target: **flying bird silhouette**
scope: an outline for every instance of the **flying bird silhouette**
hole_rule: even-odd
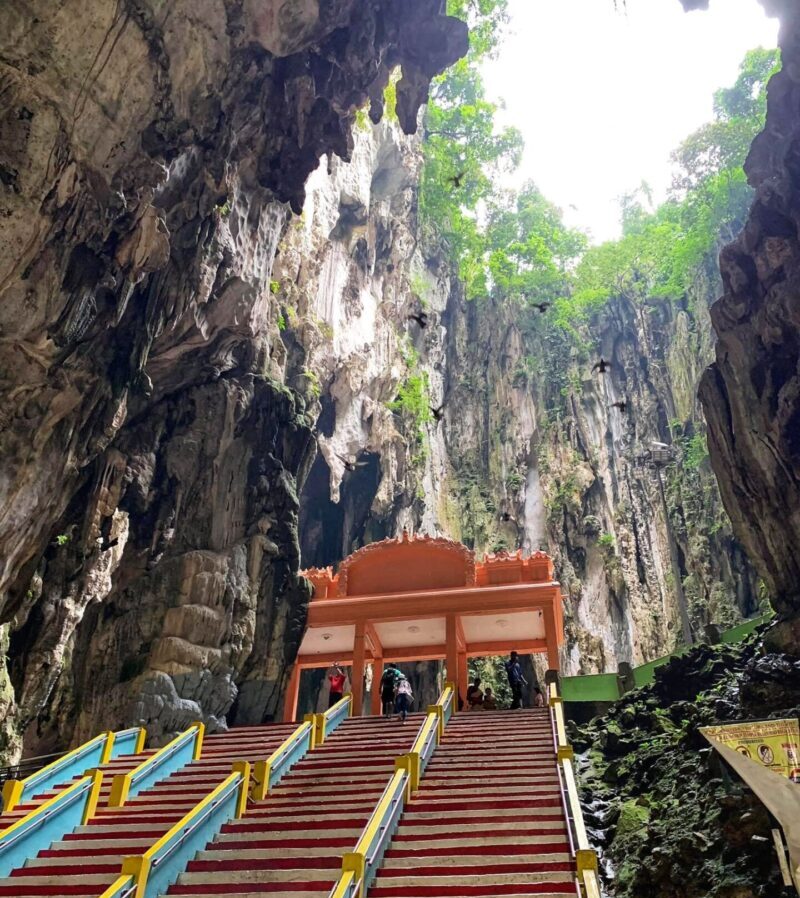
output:
[[[453,176],[447,178],[447,182],[452,184],[456,188],[460,188],[462,184],[464,178],[467,172],[464,170]]]
[[[417,322],[420,327],[424,329],[428,323],[428,314],[423,311],[406,316],[408,320],[412,320]]]
[[[607,361],[601,356],[598,362],[597,361],[591,370],[593,372],[598,371],[598,373],[603,374],[611,367],[611,363]]]
[[[509,522],[511,519],[511,514],[508,512],[503,512],[500,517],[503,522]]]
[[[434,417],[437,422],[443,419],[445,405],[443,404],[436,408],[432,407],[434,406],[429,406],[430,410]]]
[[[337,453],[335,456],[341,460],[344,466],[347,471],[352,472],[358,468],[366,466],[367,462],[365,461],[352,461],[345,457]]]
[[[619,409],[622,414],[626,413],[628,406],[628,402],[624,400],[620,400],[614,402],[610,404],[609,408],[615,408]]]
[[[540,303],[535,303],[531,306],[538,310],[542,315],[552,306],[552,302],[542,302]]]

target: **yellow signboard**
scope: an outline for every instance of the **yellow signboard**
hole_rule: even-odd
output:
[[[742,755],[787,778],[796,783],[800,783],[800,719],[782,719],[776,720],[756,721],[702,728],[701,732],[710,739],[725,745]]]

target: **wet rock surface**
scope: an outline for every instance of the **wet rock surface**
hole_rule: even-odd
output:
[[[795,657],[764,652],[761,633],[737,647],[702,645],[657,670],[655,684],[627,695],[604,716],[579,729],[573,727],[571,739],[579,756],[580,785],[590,839],[602,853],[604,878],[609,894],[619,898],[763,898],[789,898],[793,890],[783,888],[772,841],[770,816],[749,789],[734,774],[729,773],[697,729],[703,726],[753,719],[793,717],[800,715],[800,661]]]

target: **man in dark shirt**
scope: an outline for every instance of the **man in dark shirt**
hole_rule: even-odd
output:
[[[518,659],[518,652],[512,651],[510,655],[510,659],[505,663],[505,667],[510,688],[512,692],[512,702],[511,709],[520,709],[523,707],[522,696],[522,691],[523,685],[527,685],[522,673],[521,666]]]

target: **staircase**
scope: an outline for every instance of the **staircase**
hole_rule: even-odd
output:
[[[294,724],[238,728],[226,733],[206,736],[201,759],[185,766],[151,788],[133,797],[121,808],[107,807],[113,775],[130,771],[152,752],[118,758],[103,767],[108,772],[104,778],[97,815],[86,826],[80,827],[12,872],[11,876],[0,879],[0,896],[11,898],[34,898],[38,896],[76,896],[80,898],[96,898],[118,877],[124,857],[142,853],[229,774],[234,760],[262,760],[270,755],[295,728]]]
[[[265,894],[278,898],[325,898],[339,874],[342,854],[352,849],[393,772],[395,757],[411,749],[423,715],[410,715],[406,724],[374,718],[348,718],[323,744],[300,761],[264,801],[251,804],[245,818],[226,824],[213,842],[188,865],[187,870],[169,890],[169,896],[224,895],[228,898],[256,898]]]
[[[550,898],[578,894],[560,793],[550,714],[547,709],[501,712],[471,712],[455,715],[448,725],[441,745],[433,756],[420,787],[401,818],[400,825],[375,882],[369,890],[369,898],[435,898],[477,896],[535,896]]]

